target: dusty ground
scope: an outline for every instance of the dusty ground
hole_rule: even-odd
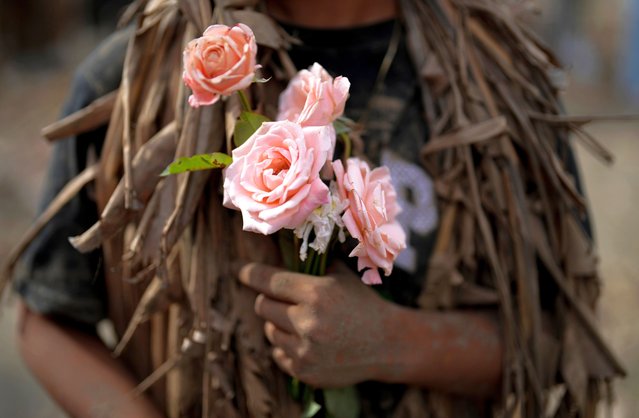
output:
[[[0,164],[0,233],[0,259],[2,263],[13,244],[27,228],[34,213],[49,153],[49,145],[38,135],[42,125],[54,120],[59,112],[59,105],[63,100],[70,77],[68,66],[35,72],[23,72],[16,68],[4,68],[0,82]],[[0,417],[33,418],[55,418],[64,416],[47,397],[24,368],[16,352],[13,334],[14,315],[12,310],[4,308],[0,321],[0,386]]]
[[[608,337],[616,351],[627,366],[629,377],[617,385],[619,402],[614,417],[625,418],[635,417],[639,408],[639,330],[636,322],[639,311],[639,220],[635,212],[639,197],[639,122],[621,124],[617,123],[594,125],[590,129],[615,156],[616,160],[612,166],[606,166],[595,159],[582,147],[577,147],[579,157],[592,210],[601,261],[601,269],[603,280],[603,293],[600,304],[600,318],[604,335]],[[617,113],[621,112],[639,114],[638,107],[632,108],[610,102],[605,96],[590,89],[573,89],[569,97],[570,108],[576,113],[591,112]]]
[[[639,123],[613,123],[594,126],[590,128],[615,155],[617,159],[613,166],[607,166],[594,159],[581,146],[577,147],[593,212],[600,251],[604,285],[600,317],[604,333],[625,362],[631,376],[617,385],[619,401],[613,416],[617,418],[631,418],[631,412],[639,409],[639,333],[635,321],[639,314],[639,218],[633,212],[639,199]],[[0,210],[0,262],[4,259],[12,245],[27,227],[33,215],[49,151],[48,144],[38,136],[42,126],[55,120],[69,83],[71,70],[90,45],[88,40],[68,53],[57,67],[32,71],[15,68],[0,68]],[[10,310],[5,309],[0,322],[0,417],[27,418],[55,418],[63,416],[32,379],[22,365],[16,352],[13,331],[14,318]],[[638,108],[627,108],[602,92],[602,88],[571,88],[568,98],[569,107],[575,113],[595,112],[600,113],[639,112]]]

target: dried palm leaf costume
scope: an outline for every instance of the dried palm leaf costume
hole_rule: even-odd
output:
[[[393,408],[393,417],[438,417],[493,416],[538,417],[594,416],[597,403],[608,395],[610,379],[625,373],[603,340],[593,318],[600,285],[592,241],[584,226],[587,205],[569,168],[567,139],[571,131],[604,160],[610,156],[581,128],[589,120],[563,116],[551,74],[559,67],[555,58],[518,20],[518,3],[496,0],[401,0],[399,23],[418,86],[416,118],[423,117],[430,133],[419,142],[419,162],[434,181],[440,220],[425,283],[415,300],[420,309],[441,310],[486,307],[499,309],[505,351],[502,398],[479,404],[416,388],[403,388]],[[162,178],[157,175],[176,157],[228,149],[240,106],[234,97],[197,110],[186,105],[187,92],[181,80],[181,55],[184,45],[212,23],[245,23],[255,30],[265,76],[273,77],[270,83],[252,85],[250,95],[260,112],[275,116],[277,94],[296,70],[286,50],[295,40],[264,14],[256,0],[224,0],[212,6],[208,0],[138,1],[126,13],[135,28],[122,34],[128,41],[119,88],[44,130],[49,139],[81,134],[109,122],[99,159],[62,187],[11,257],[5,279],[23,250],[65,204],[92,183],[101,217],[86,231],[75,231],[74,246],[84,253],[101,246],[109,304],[108,313],[121,340],[116,349],[168,417],[299,417],[299,407],[288,395],[285,376],[271,361],[261,322],[253,313],[254,292],[237,284],[230,272],[229,261],[243,258],[272,264],[272,239],[241,231],[239,215],[220,206],[220,171],[196,172]],[[371,110],[392,108],[392,104],[372,97]],[[374,129],[375,119],[368,117],[367,129]]]

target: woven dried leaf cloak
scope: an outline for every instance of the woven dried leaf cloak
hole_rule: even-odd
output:
[[[421,152],[423,167],[435,181],[441,222],[426,285],[419,299],[421,309],[452,309],[492,306],[500,311],[505,353],[502,398],[477,411],[477,407],[445,395],[409,387],[395,414],[395,418],[486,416],[540,417],[595,416],[597,403],[606,395],[611,379],[625,372],[606,344],[593,318],[600,285],[593,242],[582,226],[588,208],[568,168],[564,153],[570,132],[605,160],[611,157],[582,128],[587,119],[564,116],[551,75],[559,66],[557,60],[517,19],[522,3],[503,0],[400,0],[401,20],[421,87],[424,114],[431,136]],[[45,131],[50,138],[79,133],[108,122],[109,128],[100,160],[73,180],[42,216],[13,255],[11,264],[37,230],[80,188],[94,180],[101,217],[92,228],[72,241],[80,251],[103,248],[109,297],[109,315],[121,340],[116,349],[141,381],[140,390],[148,390],[169,417],[300,417],[299,408],[287,393],[285,376],[272,363],[260,320],[253,313],[254,294],[231,278],[229,262],[235,258],[275,263],[272,240],[242,231],[239,216],[221,206],[219,171],[187,173],[160,179],[157,174],[177,157],[228,149],[240,106],[235,97],[197,110],[186,105],[187,92],[181,80],[181,53],[184,45],[213,23],[246,23],[254,30],[261,51],[259,59],[273,82],[253,85],[250,96],[261,112],[274,116],[277,94],[296,70],[285,52],[291,40],[272,19],[259,11],[258,0],[223,0],[212,6],[208,0],[141,0],[130,6],[126,15],[137,25],[128,47],[120,88]],[[551,312],[542,312],[539,292],[552,290],[555,305]]]

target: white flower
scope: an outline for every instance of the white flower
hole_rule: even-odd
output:
[[[339,242],[345,242],[345,235],[343,230],[344,224],[341,216],[348,205],[348,200],[341,200],[335,182],[331,182],[330,187],[330,202],[317,208],[313,211],[302,225],[294,230],[296,237],[302,239],[299,256],[302,261],[306,260],[309,246],[319,254],[322,254],[326,252],[336,226],[338,227],[337,235]],[[314,232],[315,238],[309,245],[310,232]]]

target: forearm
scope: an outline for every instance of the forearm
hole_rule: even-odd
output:
[[[59,324],[43,316],[33,313],[21,305],[21,319],[18,332],[19,347],[24,360],[34,375],[51,395],[71,417],[115,417],[158,418],[162,416],[145,396],[134,398],[130,395],[136,384],[135,380],[117,360],[112,358],[108,350],[97,337],[85,334]]]
[[[440,312],[429,312],[394,306],[386,319],[387,356],[386,361],[389,366],[382,369],[382,380],[390,382],[418,385],[429,389],[466,396],[483,397],[495,396],[499,391],[499,385],[501,381],[503,349],[496,314],[476,311]]]

